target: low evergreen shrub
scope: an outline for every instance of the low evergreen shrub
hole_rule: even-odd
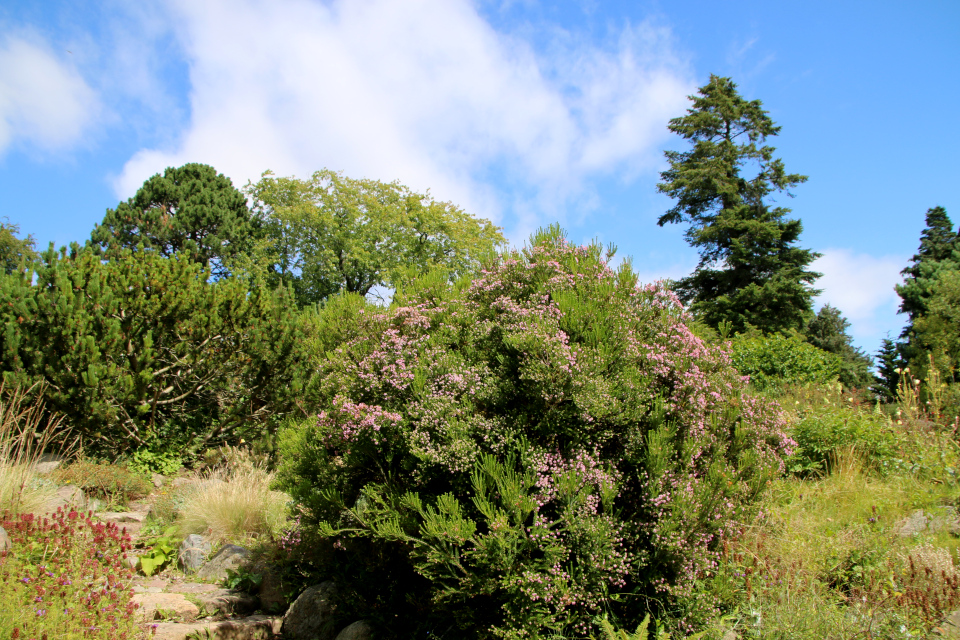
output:
[[[836,379],[841,370],[842,361],[838,355],[824,351],[806,342],[798,336],[778,334],[767,335],[751,334],[739,334],[732,339],[732,360],[735,367],[742,374],[750,377],[750,381],[755,389],[776,391],[787,385],[796,384],[826,384]]]
[[[449,285],[444,274],[425,278],[396,296],[392,309],[357,312],[356,333],[322,361],[322,410],[317,418],[283,430],[279,484],[301,504],[302,544],[321,546],[302,557],[328,557],[329,563],[304,570],[339,581],[341,615],[376,619],[391,637],[537,638],[556,633],[580,638],[600,632],[601,613],[609,614],[621,628],[635,628],[649,611],[658,616],[668,610],[691,619],[700,606],[694,585],[716,565],[722,540],[736,535],[769,481],[783,471],[782,456],[791,450],[777,406],[750,395],[724,350],[707,345],[693,334],[678,299],[658,286],[640,286],[629,266],[611,270],[600,246],[572,247],[556,227],[536,233],[529,248],[509,253],[474,280]]]

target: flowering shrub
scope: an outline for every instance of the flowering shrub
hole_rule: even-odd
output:
[[[94,523],[88,516],[61,509],[47,519],[25,513],[14,520],[3,519],[2,524],[12,540],[12,549],[0,554],[0,637],[26,640],[32,638],[98,638],[120,640],[137,638],[140,632],[130,588],[132,573],[122,562],[131,545],[130,536],[113,524]]]
[[[582,638],[597,631],[598,614],[606,610],[633,627],[657,604],[690,604],[695,583],[715,566],[720,540],[736,533],[768,479],[781,472],[789,446],[776,405],[744,394],[745,384],[722,349],[710,347],[692,333],[677,298],[658,286],[639,286],[628,265],[613,271],[599,246],[576,247],[567,243],[557,227],[536,234],[530,248],[508,254],[476,279],[451,286],[440,276],[424,278],[410,291],[398,294],[391,310],[359,314],[357,335],[329,354],[322,372],[323,409],[317,419],[283,432],[281,484],[304,508],[303,524],[328,544],[335,560],[323,575],[338,574],[346,617],[353,607],[385,623],[383,630],[401,637],[450,632],[457,637],[539,637],[554,632]]]

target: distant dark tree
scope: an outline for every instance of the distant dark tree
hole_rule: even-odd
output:
[[[904,276],[904,283],[895,287],[901,299],[900,312],[908,315],[908,323],[900,337],[908,339],[915,320],[926,313],[933,289],[942,273],[960,269],[960,240],[945,209],[939,206],[928,209],[925,219],[926,225],[922,232],[918,252],[911,258],[911,264],[900,273]]]
[[[780,131],[758,100],[745,101],[729,78],[711,76],[710,83],[700,88],[687,115],[670,120],[669,129],[693,143],[692,150],[665,152],[671,168],[661,174],[660,191],[677,200],[676,205],[657,220],[659,225],[688,222],[687,242],[700,250],[700,261],[694,273],[678,282],[676,290],[700,320],[713,327],[727,322],[734,331],[744,331],[749,324],[766,332],[803,328],[812,313],[812,298],[819,292],[810,286],[821,275],[806,269],[820,254],[795,246],[803,229],[800,220],[786,219],[789,209],[769,205],[768,196],[805,182],[807,176],[786,173],[782,160],[773,157],[775,148],[763,145],[767,137],[777,135]],[[757,170],[752,177],[743,174],[751,167]]]
[[[34,261],[38,257],[35,248],[35,240],[29,235],[25,238],[17,237],[20,231],[19,226],[8,221],[0,222],[0,269],[7,274],[14,272]]]
[[[839,355],[841,359],[840,381],[846,388],[868,389],[875,380],[869,370],[873,363],[871,357],[852,344],[852,337],[847,333],[850,323],[836,307],[826,304],[820,310],[815,318],[811,320],[805,331],[808,342],[825,351]]]
[[[877,370],[871,390],[886,403],[896,400],[901,371],[906,364],[903,359],[898,344],[890,338],[886,338],[882,341],[882,345],[876,356],[877,364]]]
[[[229,260],[247,251],[259,233],[259,227],[247,206],[245,196],[235,188],[229,179],[209,165],[190,163],[178,168],[167,168],[163,175],[157,174],[147,180],[132,198],[113,209],[108,209],[103,221],[92,232],[91,243],[110,258],[124,248],[133,249],[140,245],[165,257],[178,253],[209,268],[216,278],[229,274]]]

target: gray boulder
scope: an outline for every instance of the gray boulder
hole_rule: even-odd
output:
[[[200,569],[207,560],[212,550],[211,543],[202,536],[198,534],[190,534],[181,542],[178,553],[178,566],[185,572],[194,572]]]
[[[261,581],[257,593],[263,610],[268,613],[276,613],[286,611],[289,603],[283,592],[281,575],[277,567],[260,559],[252,568],[252,573],[261,575]]]
[[[207,562],[198,570],[197,577],[203,580],[219,582],[227,578],[227,569],[236,572],[238,568],[249,563],[252,552],[245,548],[236,545],[228,544],[223,547]]]
[[[336,595],[336,588],[333,582],[328,581],[318,585],[310,587],[301,594],[290,607],[283,619],[282,634],[287,640],[335,640],[336,632],[333,626],[333,619],[336,607],[333,601]]]
[[[0,525],[0,552],[7,551],[12,548],[12,543],[10,538],[5,529]]]
[[[372,627],[366,620],[361,620],[353,623],[344,629],[337,635],[335,640],[373,640],[374,636]]]

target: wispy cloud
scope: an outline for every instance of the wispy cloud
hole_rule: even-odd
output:
[[[558,219],[570,202],[590,203],[590,178],[613,173],[631,174],[654,167],[667,134],[664,123],[686,106],[685,96],[693,91],[692,75],[672,51],[668,31],[643,24],[624,27],[612,47],[603,48],[576,41],[558,48],[548,61],[524,39],[495,31],[467,0],[346,0],[323,3],[306,0],[211,0],[201,3],[174,0],[168,5],[190,68],[190,120],[177,141],[166,148],[143,149],[129,161],[115,184],[119,196],[127,197],[151,174],[188,161],[208,162],[241,184],[269,168],[282,175],[305,175],[324,166],[344,170],[348,175],[400,181],[514,226],[518,238],[545,220]]]
[[[99,101],[96,94],[67,59],[70,55],[66,50],[57,55],[40,37],[28,35],[20,36],[8,35],[0,39],[0,156],[15,144],[22,143],[44,151],[55,151],[77,144],[95,121],[100,108]]]
[[[861,343],[869,343],[868,350],[873,350],[875,345],[890,328],[902,325],[902,319],[897,320],[896,313],[900,301],[893,287],[901,281],[900,271],[907,263],[907,258],[900,256],[886,256],[878,257],[854,252],[848,249],[827,249],[822,251],[823,256],[812,264],[813,270],[822,272],[823,276],[815,285],[824,291],[817,300],[818,306],[827,303],[840,309],[851,323],[851,334]]]

